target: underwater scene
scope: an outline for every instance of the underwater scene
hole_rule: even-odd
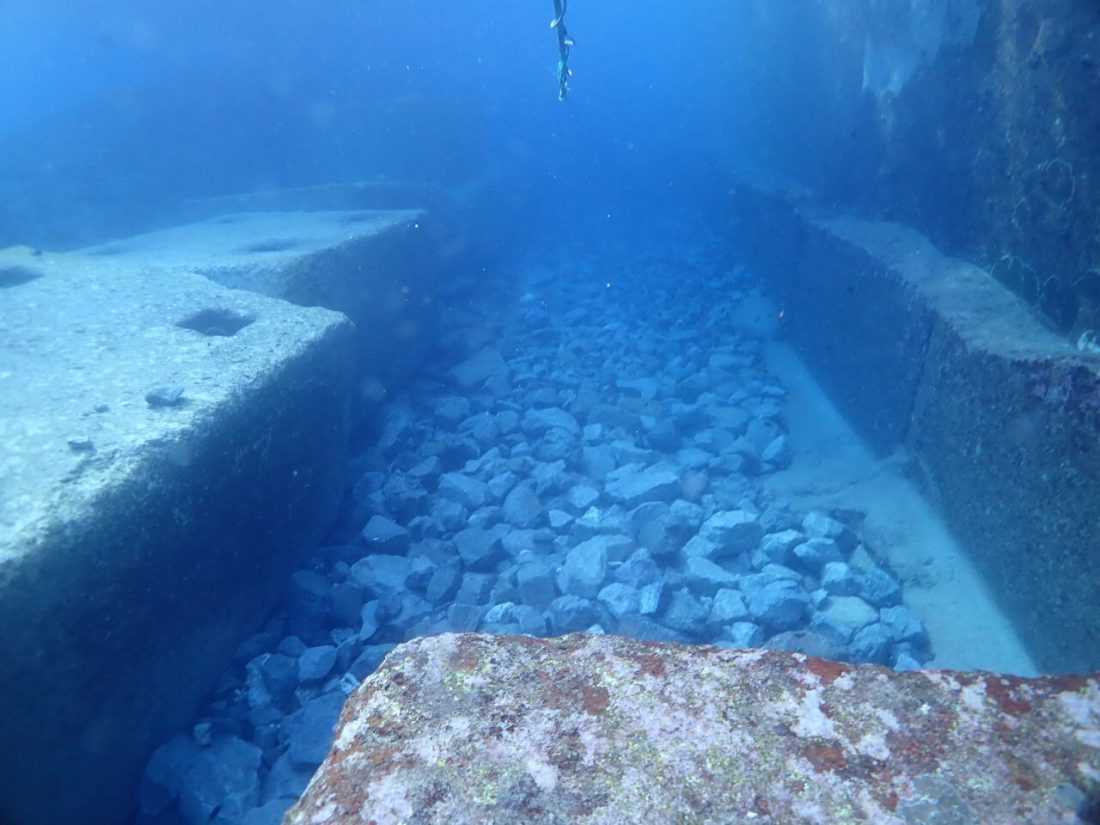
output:
[[[1100,823],[1100,6],[1090,0],[467,0],[306,0],[166,3],[5,0],[0,22],[0,825],[268,825],[308,823]]]

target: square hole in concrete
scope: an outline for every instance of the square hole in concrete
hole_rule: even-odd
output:
[[[177,322],[177,326],[186,329],[192,330],[204,335],[211,336],[230,337],[256,320],[252,317],[234,310],[218,308],[207,308],[193,314]]]

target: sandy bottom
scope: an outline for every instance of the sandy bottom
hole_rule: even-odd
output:
[[[1019,675],[1034,675],[1038,672],[1007,616],[1002,613],[979,575],[931,505],[924,500],[916,485],[904,476],[904,455],[876,459],[837,411],[789,345],[773,341],[764,353],[769,367],[789,391],[785,412],[794,459],[790,467],[767,478],[764,488],[800,508],[844,508],[865,512],[864,534],[870,553],[885,563],[902,581],[905,603],[923,619],[932,640],[934,657],[926,667],[966,670],[984,669]]]

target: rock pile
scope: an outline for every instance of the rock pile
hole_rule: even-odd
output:
[[[149,762],[142,799],[143,823],[195,822],[277,823],[324,758],[342,701],[399,642],[423,635],[466,631],[543,636],[579,631],[737,648],[761,645],[910,670],[930,657],[930,642],[921,622],[902,602],[901,586],[860,543],[858,513],[793,512],[783,501],[764,500],[758,479],[787,465],[792,454],[782,417],[783,388],[761,363],[762,342],[731,327],[729,319],[745,291],[736,274],[671,278],[670,263],[638,258],[615,283],[594,276],[595,265],[537,282],[492,345],[465,352],[438,379],[426,380],[382,410],[372,445],[352,460],[356,477],[343,523],[345,542],[321,549],[314,565],[295,574],[285,611],[241,650],[239,669],[225,676],[193,731],[166,743]],[[715,266],[704,250],[693,266]]]

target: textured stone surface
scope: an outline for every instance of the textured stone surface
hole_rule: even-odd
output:
[[[872,666],[847,666],[796,654],[648,644],[615,637],[576,635],[551,640],[447,635],[416,640],[397,648],[346,703],[333,749],[298,804],[288,813],[287,824],[375,822],[631,823],[676,821],[794,823],[1072,823],[1074,806],[1096,799],[1100,770],[1100,683],[1095,676],[1028,679],[940,671],[896,673]]]
[[[238,642],[269,608],[292,570],[292,552],[315,540],[338,502],[343,479],[341,460],[347,445],[353,330],[341,314],[220,286],[191,273],[159,271],[120,257],[6,250],[0,260],[24,260],[42,276],[0,292],[0,549],[0,705],[20,710],[0,717],[0,742],[21,744],[0,749],[0,808],[17,822],[118,821],[129,814],[138,776],[149,750],[189,718],[199,697],[227,665]],[[144,397],[156,385],[182,385],[183,393],[172,407],[152,407]],[[88,439],[92,447],[77,453],[65,443],[75,433]]]

